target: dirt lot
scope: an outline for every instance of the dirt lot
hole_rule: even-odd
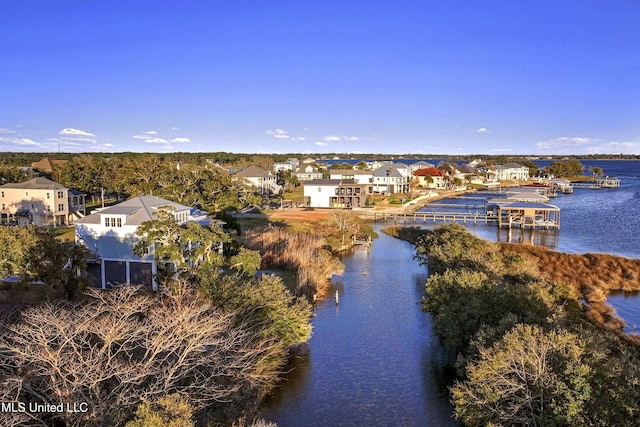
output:
[[[274,210],[267,213],[268,220],[301,220],[312,221],[326,219],[331,215],[331,209],[312,209],[314,210],[299,208],[287,208],[284,210]]]

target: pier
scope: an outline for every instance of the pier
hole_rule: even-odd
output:
[[[492,215],[473,213],[449,212],[414,212],[410,213],[392,212],[375,212],[359,211],[358,215],[363,218],[371,220],[375,222],[380,221],[389,221],[407,223],[411,222],[416,223],[426,223],[430,221],[434,223],[439,222],[462,222],[463,224],[470,223],[476,224],[481,223],[487,224],[492,223],[498,223],[498,219],[496,215]]]

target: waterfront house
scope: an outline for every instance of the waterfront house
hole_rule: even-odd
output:
[[[400,163],[385,162],[379,167],[373,171],[373,193],[392,194],[403,194],[408,192],[412,176],[407,165]]]
[[[323,174],[315,167],[310,164],[304,164],[294,171],[291,175],[297,177],[298,181],[302,182],[312,180],[319,179],[323,179]]]
[[[496,180],[503,181],[509,180],[520,181],[527,181],[529,178],[529,168],[516,163],[511,162],[503,165],[496,166],[495,171],[495,176]]]
[[[418,181],[418,186],[425,188],[431,188],[438,189],[446,188],[447,182],[446,172],[436,168],[431,167],[418,170],[414,172],[414,177],[416,177]]]
[[[254,165],[235,173],[234,177],[242,178],[249,186],[253,187],[255,191],[258,191],[262,194],[275,194],[279,193],[281,186],[277,184],[277,176],[269,171]]]
[[[10,183],[0,186],[0,219],[4,222],[14,222],[20,225],[34,224],[38,226],[61,226],[70,224],[84,216],[86,212],[85,207],[85,195],[78,191],[67,187],[43,177],[38,177],[22,183]]]
[[[363,207],[366,202],[368,184],[358,184],[353,180],[331,179],[317,179],[315,180],[307,181],[304,186],[305,205],[310,207],[319,208],[352,208]]]
[[[154,259],[154,244],[149,242],[146,255],[140,257],[133,253],[134,246],[142,239],[137,234],[138,227],[144,222],[156,219],[159,211],[169,212],[180,225],[193,221],[205,226],[210,222],[207,213],[194,208],[150,195],[143,195],[109,207],[103,208],[75,222],[75,243],[85,245],[95,256],[87,269],[95,285],[104,288],[120,284],[141,284],[157,290],[157,284],[154,277],[157,272],[157,266]]]

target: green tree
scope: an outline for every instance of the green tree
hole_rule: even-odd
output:
[[[151,402],[147,401],[140,404],[136,412],[136,419],[127,423],[125,427],[192,427],[195,423],[192,421],[193,411],[186,398],[175,393],[159,398],[155,404]]]
[[[311,315],[311,307],[305,299],[294,297],[286,287],[280,278],[274,275],[263,275],[262,277],[249,279],[238,276],[231,276],[219,275],[212,272],[198,276],[198,288],[204,297],[215,304],[226,312],[232,313],[235,317],[237,324],[249,329],[257,331],[265,338],[274,339],[283,352],[295,345],[306,342],[310,337],[312,328],[309,322]]]
[[[522,426],[575,426],[584,425],[585,406],[590,396],[589,376],[591,370],[585,362],[585,343],[575,335],[562,330],[546,332],[537,325],[518,325],[493,347],[481,350],[479,360],[468,367],[468,380],[454,384],[452,391],[456,417],[469,426],[499,425]]]
[[[584,172],[584,165],[575,159],[565,161],[557,162],[553,162],[548,166],[546,168],[547,173],[557,177],[573,177],[582,175]]]
[[[144,255],[150,243],[154,248],[154,257],[159,266],[165,265],[168,261],[178,274],[194,274],[198,269],[211,270],[216,270],[226,263],[221,251],[222,245],[230,243],[230,236],[219,226],[214,223],[204,226],[191,222],[184,224],[178,224],[170,212],[159,209],[156,220],[146,221],[138,228],[137,233],[142,239],[134,247],[134,253],[140,256]]]

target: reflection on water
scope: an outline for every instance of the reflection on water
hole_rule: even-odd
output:
[[[625,320],[626,324],[624,330],[628,333],[640,333],[640,293],[636,292],[613,292],[607,299],[607,303],[611,305],[616,311],[619,317]]]
[[[359,249],[344,259],[345,271],[343,275],[334,279],[327,299],[318,303],[308,358],[294,360],[289,368],[295,369],[287,375],[285,383],[265,404],[264,419],[277,421],[279,427],[294,426],[437,426],[458,425],[451,419],[452,409],[449,403],[446,387],[452,379],[445,366],[450,357],[442,348],[433,334],[430,318],[420,310],[419,302],[422,296],[426,277],[426,269],[413,260],[413,246],[381,234],[370,250]],[[339,304],[336,308],[334,296],[337,289],[339,294]]]

